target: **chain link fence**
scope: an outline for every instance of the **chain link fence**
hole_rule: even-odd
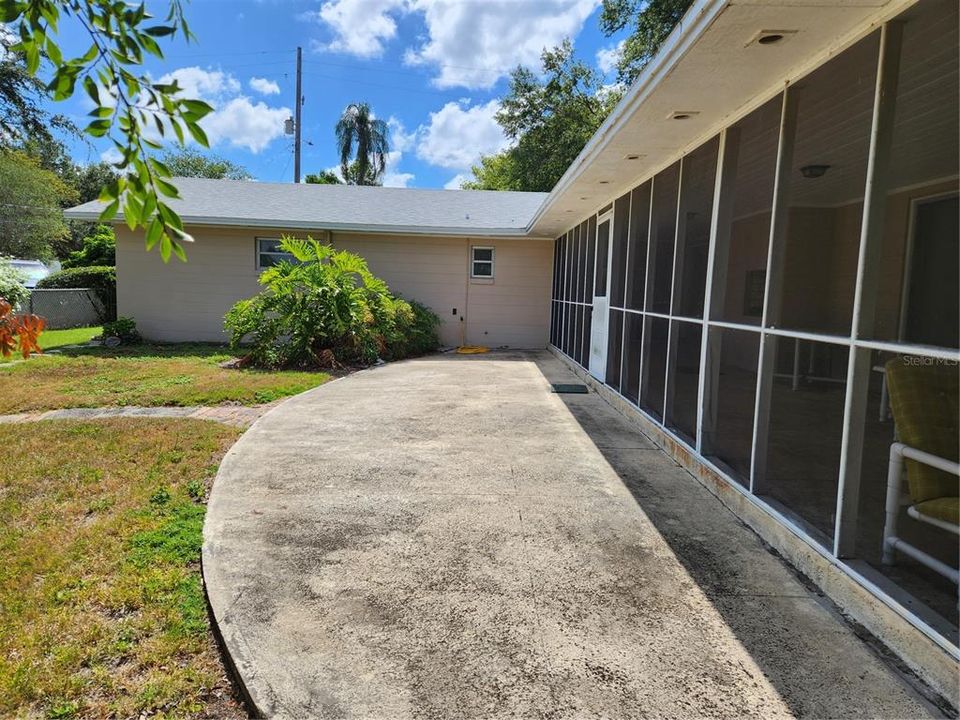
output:
[[[47,329],[64,329],[100,325],[104,316],[104,308],[93,290],[86,288],[73,288],[69,289],[32,289],[28,303],[29,313],[44,317]]]

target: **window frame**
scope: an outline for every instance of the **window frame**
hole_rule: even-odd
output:
[[[471,279],[484,280],[493,280],[495,276],[495,247],[486,245],[471,245],[470,256],[470,266],[469,270]],[[476,275],[475,268],[476,263],[490,264],[490,275]],[[490,250],[490,260],[480,260],[476,259],[476,250]]]
[[[265,241],[272,242],[278,242],[282,239],[279,237],[257,236],[254,238],[255,262],[255,270],[260,271],[267,269],[270,265],[263,266],[260,258],[264,255],[278,256],[296,263],[296,259],[289,253],[273,251],[265,251],[261,250],[261,243]]]

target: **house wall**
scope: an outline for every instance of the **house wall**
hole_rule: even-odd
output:
[[[442,318],[441,341],[448,345],[460,345],[462,334],[466,343],[525,348],[545,348],[548,337],[553,243],[543,240],[367,235],[337,232],[330,236],[335,246],[364,256],[374,274],[386,280],[392,291],[430,306]],[[196,240],[187,247],[188,263],[173,260],[165,266],[157,252],[145,252],[142,233],[117,227],[118,314],[133,317],[144,336],[158,341],[224,341],[223,316],[235,302],[258,293],[255,238],[285,235],[282,229],[212,228],[189,228]],[[495,275],[492,280],[469,278],[469,256],[471,244],[495,247]]]

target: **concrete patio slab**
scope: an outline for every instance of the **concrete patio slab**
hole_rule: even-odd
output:
[[[618,718],[935,717],[937,710],[715,498],[596,395],[551,394],[548,382],[572,382],[573,376],[547,354],[495,353],[481,357],[437,356],[383,366],[343,378],[287,401],[257,421],[228,453],[216,478],[204,529],[203,570],[211,607],[228,654],[257,712],[269,717],[442,718]]]

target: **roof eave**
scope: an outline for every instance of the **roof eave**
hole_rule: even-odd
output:
[[[501,238],[524,238],[537,239],[537,236],[530,235],[528,228],[480,228],[417,226],[300,221],[279,221],[265,218],[249,219],[245,218],[180,215],[184,225],[303,230],[327,230],[345,232],[434,236],[478,237]],[[69,209],[64,212],[65,217],[72,220],[87,221],[98,221],[100,217],[99,211],[91,210]],[[122,223],[122,219],[115,219],[114,224]]]
[[[662,45],[657,53],[604,122],[591,138],[558,181],[540,206],[527,226],[527,232],[531,232],[543,215],[550,210],[558,197],[578,178],[584,168],[588,166],[630,118],[637,106],[643,102],[709,27],[720,13],[730,4],[730,0],[698,0],[687,12]]]

